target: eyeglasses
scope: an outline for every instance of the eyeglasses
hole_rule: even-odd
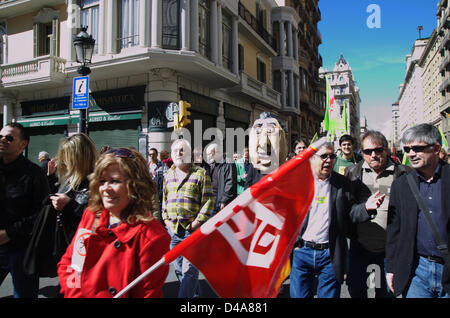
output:
[[[9,142],[12,142],[14,140],[14,136],[10,135],[0,135],[0,140],[4,138],[3,137]]]
[[[124,158],[134,158],[134,156],[131,150],[124,148],[115,148],[107,151],[105,154],[113,154],[117,157]]]
[[[334,160],[336,158],[336,154],[332,153],[333,154],[323,154],[319,156],[321,159],[325,161],[328,157],[330,160]]]
[[[416,146],[404,146],[403,148],[405,152],[405,153],[409,153],[412,149],[415,153],[422,152],[427,148],[434,146],[432,145],[418,145]]]
[[[377,147],[379,148],[366,149],[362,150],[363,154],[367,155],[371,155],[373,153],[371,152],[375,152],[378,156],[379,155],[384,151],[384,148],[382,147]]]

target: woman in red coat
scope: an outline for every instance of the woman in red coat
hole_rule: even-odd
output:
[[[162,257],[169,249],[170,237],[160,222],[152,217],[151,195],[157,190],[149,174],[146,161],[137,151],[127,148],[117,148],[104,153],[97,162],[90,183],[90,195],[89,206],[85,211],[74,238],[58,265],[58,273],[62,294],[66,297],[112,297]],[[168,274],[169,266],[163,265],[144,279],[123,296],[137,298],[162,297],[162,287]]]

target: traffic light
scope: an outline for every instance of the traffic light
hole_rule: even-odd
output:
[[[191,123],[191,121],[188,117],[191,113],[187,110],[190,106],[191,108],[191,104],[185,101],[180,101],[179,104],[179,115],[178,117],[180,128],[186,127],[187,125]]]
[[[181,129],[182,128],[181,123],[179,119],[179,114],[174,114],[174,129],[177,130]]]

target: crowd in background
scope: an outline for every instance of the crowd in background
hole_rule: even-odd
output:
[[[56,239],[59,245],[54,249],[62,297],[112,297],[137,276],[160,259],[162,255],[182,241],[261,177],[251,162],[248,147],[227,157],[217,144],[212,143],[204,149],[194,148],[184,139],[175,140],[169,151],[150,148],[148,161],[132,147],[112,148],[105,146],[99,151],[87,134],[76,134],[61,141],[56,157],[52,158],[44,151],[39,154],[40,168],[21,155],[30,140],[21,124],[11,124],[1,128],[0,161],[1,200],[4,208],[0,216],[0,284],[9,272],[12,276],[15,297],[37,297],[40,273],[34,263],[25,270],[22,264],[29,256],[29,237],[37,226],[33,224],[43,205],[50,206],[56,218]],[[407,297],[448,297],[448,268],[443,251],[437,248],[422,216],[414,222],[416,228],[406,228],[405,198],[413,202],[414,198],[405,193],[406,179],[401,177],[416,171],[415,177],[421,193],[429,202],[435,217],[448,221],[447,184],[448,157],[437,139],[436,131],[428,126],[419,125],[404,136],[405,152],[412,161],[412,167],[401,165],[399,158],[391,154],[385,136],[375,131],[365,132],[359,148],[354,137],[345,135],[340,138],[338,148],[332,143],[325,144],[311,161],[315,182],[315,196],[292,253],[290,297],[313,297],[313,279],[318,278],[317,297],[339,297],[341,284],[346,280],[350,295],[355,298],[367,298],[369,268],[377,268],[376,297],[391,298],[401,294]],[[175,272],[180,282],[179,297],[194,297],[202,294],[198,281],[198,271],[187,259],[180,257],[175,263]],[[127,297],[162,297],[161,290],[168,272],[168,265],[163,265],[127,293]],[[428,278],[431,266],[439,271],[444,284],[430,287],[422,280]],[[308,148],[308,141],[299,139],[292,146],[293,152],[289,153],[286,161]],[[448,243],[449,222],[439,222],[438,231]],[[424,162],[428,164],[426,172],[422,169]],[[317,264],[315,259],[322,259],[323,263]],[[428,294],[422,290],[431,289]]]

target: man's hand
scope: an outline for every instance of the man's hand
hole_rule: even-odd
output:
[[[393,283],[394,274],[392,273],[386,273],[386,278],[387,284],[392,293],[394,292],[394,288]]]
[[[200,222],[196,220],[194,220],[191,224],[191,229],[192,233],[194,231],[201,226],[201,222]]]
[[[0,230],[0,246],[6,244],[10,240],[5,230]]]
[[[53,194],[50,198],[52,202],[52,204],[55,209],[55,210],[60,211],[65,207],[70,200],[70,199],[67,195],[59,193]]]
[[[380,190],[379,192],[378,190],[376,193],[369,197],[365,205],[367,211],[368,210],[375,210],[379,208],[383,202],[386,196],[386,194],[381,194]]]
[[[50,175],[55,173],[56,171],[56,158],[53,158],[48,162],[47,167],[47,175]]]

